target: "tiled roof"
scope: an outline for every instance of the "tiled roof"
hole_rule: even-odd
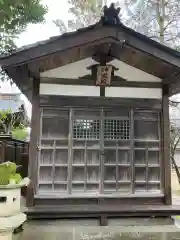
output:
[[[42,45],[48,44],[65,37],[72,37],[80,32],[85,32],[91,29],[97,28],[102,26],[99,21],[98,23],[82,28],[78,29],[75,31],[71,32],[67,32],[61,35],[59,35],[51,37],[48,39],[24,46],[21,47],[17,49],[13,52],[10,53],[12,54],[2,55],[1,54],[0,59],[7,58],[10,56],[20,52],[25,51],[32,48],[35,48]],[[116,26],[111,26],[113,27],[120,28],[124,30],[125,32],[129,33],[134,36],[155,46],[169,53],[170,54],[177,56],[175,57],[180,57],[180,52],[175,50],[160,43],[154,40],[153,40],[146,36],[126,26],[122,23],[120,23],[120,24]]]

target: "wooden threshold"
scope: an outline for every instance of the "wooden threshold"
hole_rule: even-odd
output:
[[[45,206],[58,206],[68,207],[72,205],[82,208],[80,207],[88,205],[91,206],[97,205],[95,206],[104,206],[106,203],[106,206],[115,206],[120,209],[124,205],[128,206],[135,205],[163,205],[164,203],[164,197],[160,195],[146,196],[137,197],[140,195],[136,195],[132,197],[122,196],[121,197],[109,196],[110,197],[104,196],[94,197],[92,196],[88,198],[85,196],[78,197],[72,196],[68,198],[64,196],[63,198],[53,196],[35,197],[34,200],[34,206],[38,208],[38,207]]]
[[[167,206],[169,205],[136,205],[130,206],[132,205],[127,205],[115,206],[111,205],[107,207],[107,205],[78,205],[80,206],[74,205],[65,206],[61,205],[52,206],[46,205],[39,206],[31,207],[26,210],[26,213],[30,219],[42,219],[49,218],[53,219],[70,218],[93,218],[100,217],[105,214],[108,217],[167,217],[175,215],[180,215],[180,205],[173,206],[173,205]]]
[[[113,199],[131,198],[135,199],[133,198],[160,198],[164,197],[164,194],[162,193],[157,192],[153,193],[149,192],[150,193],[143,193],[139,192],[141,193],[131,194],[111,194],[93,194],[91,193],[89,194],[90,195],[81,193],[83,194],[64,195],[48,194],[48,193],[44,195],[35,195],[34,198],[37,199],[86,199],[91,198],[89,199],[95,198],[102,199],[100,198]]]

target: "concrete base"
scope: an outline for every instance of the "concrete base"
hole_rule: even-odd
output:
[[[154,226],[158,225],[159,226],[170,225],[174,225],[174,221],[173,219],[168,217],[156,218],[149,218],[143,217],[145,218],[112,218],[108,219],[108,226],[140,226],[144,225],[149,226]]]
[[[0,235],[0,240],[12,240],[12,231],[8,231],[10,232],[1,232]]]
[[[180,228],[180,219],[175,216],[172,217],[172,218],[174,221],[175,226],[178,228]]]
[[[24,231],[18,237],[15,235],[13,240],[47,240],[107,240],[145,240],[149,239],[158,240],[162,240],[166,239],[168,240],[179,239],[180,233],[180,229],[179,229],[172,225],[155,225],[150,227],[145,225],[133,226],[110,226],[106,227],[96,226],[88,226],[87,222],[81,225],[79,225],[73,221],[64,223],[57,221],[52,221],[48,220],[46,221],[28,221],[24,226]]]
[[[26,215],[22,213],[16,215],[15,216],[0,218],[0,240],[12,240],[12,234],[15,228],[19,227],[20,225],[26,221]]]

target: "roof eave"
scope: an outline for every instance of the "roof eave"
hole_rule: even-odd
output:
[[[63,34],[63,35],[52,37],[50,39],[32,44],[26,47],[20,48],[20,50],[15,52],[8,56],[1,56],[0,59],[0,65],[2,65],[2,68],[5,69],[12,66],[11,62],[12,58],[16,58],[17,62],[15,61],[14,60],[14,64],[20,65],[29,60],[30,53],[34,50],[36,51],[40,48],[42,47],[46,47],[50,44],[58,45],[57,42],[64,39],[64,38],[68,40],[70,38],[75,37],[80,34],[87,33],[88,31],[92,31],[96,32],[97,37],[100,30],[99,28],[104,29],[109,29],[109,37],[115,37],[118,33],[117,29],[122,30],[127,34],[145,42],[150,45],[155,47],[162,51],[163,51],[170,55],[179,60],[180,60],[180,52],[161,44],[158,42],[151,39],[146,36],[139,33],[129,28],[122,24],[118,26],[104,26],[97,24],[84,28],[80,29],[76,31],[68,33]],[[18,59],[21,55],[22,54],[26,55],[27,52],[26,61],[18,61]],[[60,51],[60,48],[56,49],[58,50],[54,49],[54,51]],[[52,54],[53,52],[52,51],[47,53],[48,54]],[[39,57],[43,56],[41,51],[41,55],[39,55]],[[30,60],[33,61],[33,58]],[[110,29],[112,30],[114,31],[110,31]],[[98,36],[97,38],[96,40],[98,40]],[[67,43],[67,47],[68,49],[68,45]],[[93,40],[95,40],[95,37],[94,38]],[[168,58],[167,61],[168,63]]]

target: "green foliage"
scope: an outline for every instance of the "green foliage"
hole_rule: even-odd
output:
[[[12,126],[14,121],[13,120],[14,115],[13,114],[11,111],[12,110],[1,110],[0,113],[0,133],[4,133],[6,134],[7,132],[7,135],[10,131],[11,126]]]
[[[17,127],[19,128],[14,128],[12,131],[12,137],[18,140],[25,141],[27,139],[28,135],[28,131],[25,129],[21,127]]]
[[[22,179],[22,178],[19,173],[18,175],[16,172],[17,166],[15,163],[11,162],[5,162],[1,164],[0,165],[0,185],[8,185],[9,183],[13,183],[18,184]]]
[[[26,28],[28,24],[33,24],[40,23],[44,21],[44,17],[47,12],[47,7],[41,4],[41,0],[0,0],[0,55],[4,55],[9,54],[16,50],[16,46],[15,41],[19,34],[23,32]],[[8,77],[4,71],[0,71],[0,80],[3,81],[8,80]]]
[[[25,128],[28,124],[27,116],[25,110],[24,106],[22,105],[19,109],[19,111],[14,113],[10,110],[1,110],[0,113],[0,133],[8,134],[12,132],[14,130],[19,128],[21,129]]]
[[[10,176],[10,181],[9,179],[10,183],[13,181],[17,184],[22,180],[22,178],[20,174],[16,173],[11,175]]]
[[[29,23],[38,23],[44,21],[44,16],[47,11],[46,7],[43,6],[40,2],[40,0],[13,0],[15,1],[9,0],[1,0],[0,3],[0,31],[3,32],[17,34],[21,33]]]
[[[44,21],[44,16],[47,12],[47,8],[46,7],[42,5],[40,0],[0,0],[0,37],[1,41],[0,48],[0,54],[6,54],[10,53],[16,49],[15,40],[19,34],[25,30],[28,24],[33,24],[40,23]]]

